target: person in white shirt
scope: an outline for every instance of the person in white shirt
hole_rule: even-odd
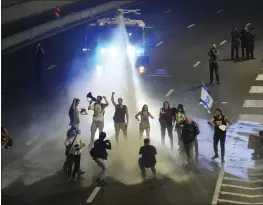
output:
[[[67,138],[67,140],[65,142],[66,150],[68,150],[67,156],[68,160],[68,177],[69,177],[73,180],[74,180],[77,173],[79,172],[80,168],[80,163],[82,148],[86,146],[84,141],[83,139],[80,135],[80,131],[78,129],[77,134],[77,135],[70,137],[72,138]],[[73,163],[74,165],[73,173],[72,171]]]
[[[106,103],[101,103],[102,99],[102,97],[101,96],[97,96],[97,100],[95,103],[91,103],[94,101],[90,101],[90,103],[88,109],[88,110],[92,110],[94,111],[92,124],[91,125],[91,135],[90,146],[93,146],[95,135],[95,134],[98,128],[99,129],[99,133],[103,132],[104,124],[104,119],[105,109],[109,104],[105,96],[103,96],[103,100],[104,99]]]

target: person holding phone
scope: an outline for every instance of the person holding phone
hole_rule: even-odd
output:
[[[111,100],[113,105],[114,105],[115,109],[115,113],[113,117],[115,129],[115,137],[118,144],[119,136],[120,129],[122,131],[125,139],[127,139],[127,129],[129,122],[129,118],[128,109],[126,105],[123,105],[123,100],[122,98],[118,98],[118,104],[116,103],[114,98],[115,92],[112,92]],[[125,123],[125,119],[126,117],[126,121]]]

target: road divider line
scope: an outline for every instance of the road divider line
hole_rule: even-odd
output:
[[[251,24],[252,23],[248,23],[247,25],[246,23],[246,26],[250,26]]]
[[[220,46],[226,43],[227,41],[228,40],[223,40],[220,44]]]
[[[224,176],[224,164],[222,164],[219,174],[216,185],[212,201],[211,205],[212,204],[217,204],[219,196],[220,191],[222,184]]]
[[[248,107],[255,108],[263,108],[263,100],[245,100],[244,105],[243,103],[243,107],[247,107],[248,109]]]
[[[170,13],[172,10],[168,10],[163,13],[165,14]]]
[[[257,78],[254,80],[259,81],[263,81],[263,74],[258,74]],[[263,68],[262,67],[262,69],[263,69]]]
[[[263,93],[263,86],[251,86],[249,93],[255,93],[260,94],[258,93]]]
[[[52,65],[48,67],[45,71],[47,71],[53,69],[55,66],[56,68],[56,65]]]
[[[166,95],[164,96],[167,97],[169,96],[173,93],[174,89],[170,89]]]
[[[163,45],[163,41],[162,41],[158,43],[157,42],[156,47],[161,45],[162,43]]]
[[[202,61],[200,61],[196,62],[193,66],[193,67],[197,67],[201,62]]]
[[[188,29],[195,26],[195,24],[190,24],[192,25],[187,26]]]
[[[219,11],[215,12],[219,14],[224,11],[224,9],[220,9],[222,10],[217,10]]]
[[[102,187],[95,187],[95,188],[92,192],[91,194],[86,201],[86,203],[91,203],[94,199],[98,193],[101,188]]]

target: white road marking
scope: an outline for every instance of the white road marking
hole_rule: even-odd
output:
[[[26,142],[26,146],[28,146],[32,144],[32,143],[31,139],[30,141]]]
[[[263,86],[252,86],[249,92],[250,93],[263,93]]]
[[[187,28],[190,28],[196,25],[194,24],[190,24],[192,25],[187,26]]]
[[[162,41],[158,43],[157,42],[156,47],[161,45],[162,43],[163,45],[163,41]]]
[[[246,23],[246,26],[250,26],[251,24],[252,23],[248,23],[247,25]]]
[[[175,89],[170,89],[166,95],[164,96],[166,97],[170,96],[174,90]]]
[[[256,79],[256,81],[263,81],[263,74],[259,74]]]
[[[86,203],[91,203],[95,197],[98,193],[101,188],[102,187],[95,187],[95,188],[89,197],[86,201]]]
[[[217,11],[218,14],[224,11],[224,9],[222,9],[220,10]]]
[[[52,69],[57,66],[55,65],[51,65],[53,66],[49,66],[45,71],[51,70]]]
[[[238,121],[246,121],[257,122],[263,124],[263,115],[249,114],[240,114],[239,117]]]
[[[225,187],[237,188],[241,189],[256,190],[263,190],[263,187],[247,187],[234,185],[224,184],[221,185]]]
[[[228,40],[223,40],[220,44],[220,46],[226,43],[227,41]]]
[[[250,204],[248,205],[257,204],[261,204],[262,205],[262,203],[247,203],[239,201],[227,200],[219,199],[218,201],[220,202],[232,204]]]
[[[230,180],[237,181],[251,183],[258,183],[263,182],[263,180],[247,180],[241,179],[230,177],[226,177],[223,179]]]
[[[258,108],[263,108],[263,100],[245,100],[244,105],[243,103],[243,107],[247,107]]]
[[[220,191],[222,184],[222,183],[224,176],[224,164],[222,164],[219,174],[216,185],[212,201],[211,205],[212,204],[217,204],[219,196]]]
[[[193,66],[193,67],[197,67],[201,62],[202,61],[200,61],[196,62]]]
[[[250,198],[263,197],[263,195],[250,195],[242,194],[227,192],[220,192],[220,194],[224,194],[236,196],[246,197]]]
[[[163,13],[165,14],[170,13],[172,10],[168,10]]]

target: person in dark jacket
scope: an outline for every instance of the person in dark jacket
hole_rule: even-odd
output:
[[[241,45],[242,57],[243,59],[248,58],[248,35],[249,31],[248,33],[248,28],[245,26],[241,31],[240,33],[241,37],[240,36],[241,41]]]
[[[169,102],[165,101],[163,104],[163,106],[160,110],[159,116],[159,120],[161,128],[161,136],[162,144],[165,145],[165,133],[167,128],[169,139],[170,137],[170,146],[172,150],[173,148],[173,127],[175,123],[176,118],[175,116],[176,114],[175,109],[171,108]]]
[[[148,138],[144,139],[144,146],[141,147],[139,151],[139,155],[141,155],[141,156],[138,161],[138,162],[141,172],[143,179],[146,179],[146,173],[145,168],[151,168],[152,172],[155,178],[156,176],[156,171],[155,167],[156,163],[156,159],[155,157],[157,153],[157,151],[155,147],[151,145],[150,144],[150,140],[151,139]]]
[[[251,27],[249,32],[248,33],[248,56],[246,57],[253,59],[255,59],[254,54],[254,48],[255,36],[255,32],[253,27]]]
[[[209,66],[210,76],[210,80],[209,84],[212,84],[213,82],[213,78],[215,72],[217,84],[220,84],[219,72],[218,63],[218,57],[219,53],[217,49],[216,50],[216,46],[217,45],[213,44],[208,53],[209,59]]]
[[[106,136],[106,134],[105,132],[101,132],[99,135],[99,139],[94,142],[94,146],[90,152],[91,155],[93,159],[97,164],[98,166],[102,168],[102,171],[100,175],[97,180],[98,183],[102,185],[107,185],[107,183],[105,180],[107,172],[107,160],[108,154],[106,149],[111,150],[111,144],[110,140],[105,140]]]
[[[234,57],[234,52],[235,54],[236,59],[237,61],[239,57],[239,53],[240,39],[240,34],[237,30],[237,27],[233,27],[231,34],[231,58],[233,61]]]
[[[181,139],[182,143],[183,141],[185,151],[187,156],[188,164],[194,163],[193,162],[193,151],[195,144],[197,140],[197,135],[200,133],[199,128],[196,122],[195,122],[190,118],[188,116],[183,124]]]

